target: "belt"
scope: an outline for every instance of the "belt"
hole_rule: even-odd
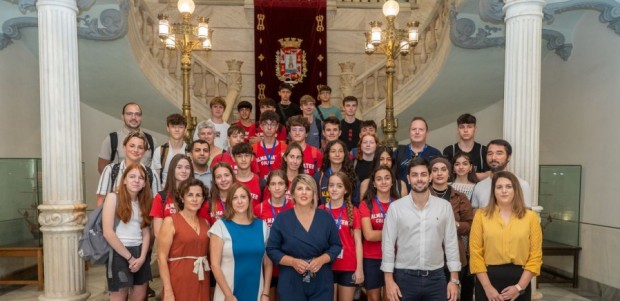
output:
[[[210,271],[209,262],[208,264],[207,257],[205,256],[198,257],[194,256],[185,256],[181,257],[169,258],[168,261],[173,262],[171,261],[176,261],[184,259],[194,259],[194,266],[193,273],[197,274],[198,276],[199,281],[205,280],[204,279],[204,272],[206,271]]]
[[[426,277],[436,275],[438,274],[443,275],[444,272],[442,267],[438,269],[434,270],[424,270],[404,269],[395,269],[395,272],[400,272],[408,275],[420,277]]]

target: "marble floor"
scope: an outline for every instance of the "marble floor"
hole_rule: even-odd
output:
[[[543,296],[542,301],[612,301],[610,300],[604,300],[592,294],[571,288],[569,284],[540,284],[539,290]],[[87,275],[87,283],[88,289],[91,293],[91,297],[87,300],[97,300],[95,301],[109,300],[105,289],[105,269],[101,266],[89,268]],[[0,290],[0,300],[13,301],[38,301],[38,296],[43,293],[39,291],[38,292],[35,285],[30,285],[11,290]],[[161,291],[161,281],[157,278],[152,282],[151,287],[157,291]],[[160,300],[158,298],[151,298],[150,301]]]

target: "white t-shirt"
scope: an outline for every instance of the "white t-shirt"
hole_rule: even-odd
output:
[[[218,147],[224,150],[228,149],[227,137],[227,133],[228,129],[230,126],[229,124],[225,122],[220,124],[214,122],[210,119],[206,120],[209,121],[213,123],[215,128],[215,133],[214,144]]]

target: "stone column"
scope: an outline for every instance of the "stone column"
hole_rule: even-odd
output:
[[[504,137],[513,147],[513,157],[510,168],[515,174],[529,182],[532,192],[532,198],[533,206],[538,204],[539,147],[541,64],[541,41],[544,0],[505,0],[504,6],[506,29],[505,71],[504,94]],[[533,298],[538,299],[542,296],[536,290],[536,283],[535,278],[532,283]]]
[[[39,221],[43,235],[45,278],[45,291],[39,300],[86,300],[90,295],[86,290],[83,260],[77,254],[77,244],[84,226],[86,206],[83,202],[82,181],[80,125],[80,112],[76,15],[78,11],[75,0],[37,0],[39,31],[39,62],[40,73],[42,161],[43,204],[39,206]]]

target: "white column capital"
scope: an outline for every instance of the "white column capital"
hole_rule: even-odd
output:
[[[546,0],[504,0],[505,6],[504,4],[503,10],[505,14],[505,22],[514,17],[527,16],[534,16],[542,18],[543,14],[542,10],[546,4]]]
[[[40,9],[47,6],[48,7],[63,7],[72,10],[77,13],[78,11],[77,1],[75,0],[37,0],[37,1],[36,5],[38,9]]]

